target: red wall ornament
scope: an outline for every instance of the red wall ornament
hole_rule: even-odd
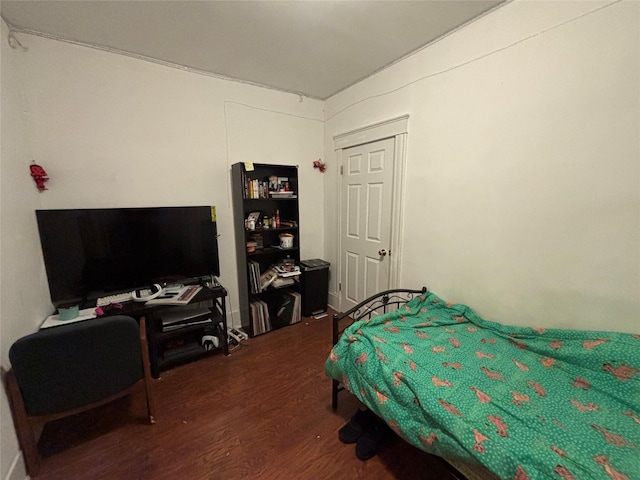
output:
[[[30,165],[30,174],[33,178],[39,191],[41,192],[48,189],[45,186],[45,182],[49,180],[49,178],[45,170],[39,165],[34,163]]]
[[[321,173],[324,173],[326,169],[326,167],[325,163],[320,160],[322,159],[319,159],[315,161],[314,160],[313,165],[314,169],[318,169]]]

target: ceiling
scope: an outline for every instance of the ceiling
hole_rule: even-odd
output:
[[[254,0],[216,1],[209,0],[191,1],[65,0],[61,1],[3,0],[0,4],[1,15],[13,30],[39,34],[51,38],[66,40],[187,68],[213,75],[242,81],[323,100],[345,89],[497,6],[505,0],[348,1],[316,0],[298,1]]]

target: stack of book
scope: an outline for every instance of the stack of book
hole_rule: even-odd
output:
[[[276,318],[275,322],[280,326],[293,324],[301,321],[301,297],[300,293],[292,291],[285,291],[280,295],[278,311],[276,313]]]
[[[278,264],[273,266],[273,268],[279,276],[283,278],[294,277],[300,275],[301,271],[299,266],[292,264],[287,264],[281,263],[283,264]]]
[[[268,286],[273,284],[278,278],[278,274],[274,268],[270,267],[260,275],[259,281],[260,291],[264,291]]]
[[[300,293],[292,291],[283,291],[277,300],[277,309],[271,318],[267,303],[257,299],[250,302],[251,319],[254,335],[259,335],[267,332],[273,329],[274,325],[280,327],[297,323],[301,321],[301,297]]]
[[[273,198],[297,198],[297,195],[292,191],[273,191],[268,194]]]
[[[295,283],[297,277],[301,274],[300,267],[296,265],[273,265],[261,273],[259,263],[254,261],[248,262],[249,272],[250,289],[252,294],[256,294],[266,290],[268,287],[277,288],[281,288]]]
[[[289,286],[294,284],[296,280],[296,279],[292,277],[286,278],[278,276],[272,283],[273,288],[281,288]]]
[[[267,304],[263,301],[259,300],[252,300],[250,304],[251,315],[253,331],[253,335],[258,335],[272,330],[272,325],[271,323]]]
[[[262,181],[255,179],[248,178],[244,172],[242,174],[242,181],[244,189],[243,196],[245,198],[254,199],[265,198],[269,198],[269,189],[267,181]]]
[[[294,284],[298,277],[301,273],[299,266],[291,264],[280,264],[272,266],[278,276],[273,282],[272,285],[275,288],[280,288],[288,286]]]
[[[250,290],[251,294],[256,294],[261,292],[260,279],[260,264],[255,261],[249,261],[248,263]]]

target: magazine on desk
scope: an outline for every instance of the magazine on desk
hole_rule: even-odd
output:
[[[145,305],[151,306],[154,305],[187,305],[200,291],[204,287],[197,285],[188,285],[176,290],[164,292],[159,296],[146,302]]]

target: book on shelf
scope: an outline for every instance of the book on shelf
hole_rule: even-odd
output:
[[[269,198],[271,192],[269,192],[268,182],[255,179],[249,179],[243,171],[242,175],[243,193],[243,198],[252,199],[256,199]]]
[[[295,279],[292,277],[278,277],[270,284],[275,288],[282,288],[287,286],[292,285],[295,283]]]
[[[278,304],[278,309],[276,313],[276,320],[279,325],[284,325],[298,323],[301,319],[301,295],[297,292],[286,291],[281,294]]]
[[[260,288],[260,266],[258,262],[254,261],[250,261],[247,263],[248,269],[249,280],[250,288],[250,293],[255,294],[260,293],[261,289]]]
[[[278,275],[274,268],[270,267],[266,270],[260,276],[260,290],[263,291],[277,279]]]
[[[252,324],[253,334],[258,335],[270,331],[272,327],[269,314],[268,306],[265,301],[257,300],[250,301],[250,307]]]
[[[248,266],[250,293],[255,294],[261,293],[270,287],[275,288],[281,288],[295,283],[296,279],[301,273],[299,266],[293,265],[273,265],[267,268],[264,272],[260,273],[260,266],[258,262],[254,261],[249,261]]]
[[[291,191],[271,191],[273,192],[269,192],[269,194],[272,198],[276,199],[281,198],[297,198],[297,196],[295,192]]]

